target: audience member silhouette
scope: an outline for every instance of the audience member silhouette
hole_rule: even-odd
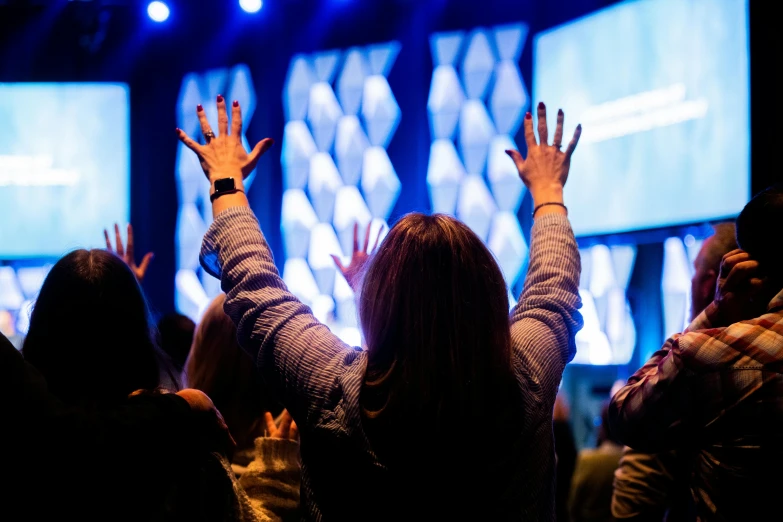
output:
[[[723,257],[714,300],[691,324],[684,333],[672,336],[613,398],[610,409],[611,429],[621,441],[637,450],[652,452],[673,449],[695,453],[691,469],[690,487],[699,520],[771,520],[779,518],[778,496],[783,480],[777,471],[783,463],[783,411],[780,406],[783,353],[783,273],[780,269],[783,250],[773,231],[783,220],[783,188],[776,186],[759,193],[745,206],[736,221],[737,242],[741,250],[734,250]]]
[[[615,475],[614,490],[612,501],[612,513],[615,519],[630,522],[692,522],[697,519],[688,484],[690,473],[689,469],[692,458],[689,453],[670,451],[651,453],[636,450],[626,447]],[[737,248],[734,222],[724,222],[713,226],[714,233],[704,241],[695,260],[691,288],[691,322],[713,301],[722,257]]]

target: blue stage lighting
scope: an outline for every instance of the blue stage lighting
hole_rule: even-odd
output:
[[[263,4],[263,0],[239,0],[240,7],[247,13],[256,13],[262,8]]]
[[[153,1],[148,4],[147,11],[148,15],[153,21],[158,22],[163,22],[167,20],[170,14],[170,10],[168,6],[163,2],[159,1]]]

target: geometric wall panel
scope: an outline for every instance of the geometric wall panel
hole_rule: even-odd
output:
[[[468,33],[460,31],[432,34],[430,44],[434,66],[427,105],[432,140],[427,175],[427,181],[432,211],[455,215],[469,226],[488,244],[498,260],[510,289],[520,279],[527,260],[527,248],[516,214],[523,198],[525,189],[512,160],[505,154],[505,149],[516,148],[513,139],[519,128],[529,101],[518,63],[528,32],[528,26],[522,22],[489,28],[478,28]]]
[[[332,50],[296,55],[291,60],[283,94],[286,121],[281,158],[285,190],[281,226],[286,253],[283,278],[291,291],[312,308],[314,314],[350,345],[361,345],[361,335],[357,325],[355,295],[337,270],[331,255],[338,255],[347,264],[352,252],[354,223],[359,223],[359,239],[362,244],[367,226],[371,224],[371,239],[388,231],[387,221],[400,194],[401,184],[386,150],[396,131],[401,117],[400,109],[387,79],[400,50],[400,44],[395,41],[341,50]]]

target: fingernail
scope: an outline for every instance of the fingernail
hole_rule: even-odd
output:
[[[577,130],[581,130],[582,128],[581,124],[578,124],[577,126]]]
[[[526,112],[525,117],[525,119],[529,119],[528,120],[532,118],[532,116],[530,112]]]
[[[237,107],[239,106],[239,102],[236,100],[234,100],[233,103],[233,107]]]
[[[543,109],[545,106],[543,102],[539,102],[538,107],[539,109]]]
[[[198,104],[197,107],[197,112],[202,112],[203,110],[203,106],[200,104]]]
[[[219,103],[223,102],[223,96],[219,94],[217,96],[217,102]]]
[[[561,116],[563,115],[563,113],[562,109],[558,109],[558,115]]]
[[[176,127],[175,131],[178,135],[181,131],[181,129],[177,128]]]

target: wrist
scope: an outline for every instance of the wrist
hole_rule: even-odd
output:
[[[537,206],[543,203],[563,203],[563,186],[559,184],[553,185],[539,187],[532,187],[529,189],[532,197],[534,206]]]
[[[210,183],[211,190],[213,190],[215,181],[222,179],[230,178],[234,180],[235,186],[237,189],[244,190],[244,183],[243,185],[244,178],[241,171],[227,170],[229,171],[222,171],[210,173],[208,178]]]

